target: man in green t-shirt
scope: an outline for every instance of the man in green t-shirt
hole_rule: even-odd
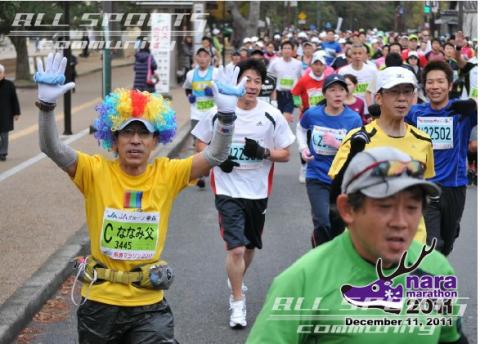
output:
[[[425,181],[423,177],[425,166],[397,149],[386,147],[378,147],[363,151],[354,157],[345,174],[342,184],[342,192],[337,199],[338,210],[348,229],[341,235],[309,252],[274,279],[262,309],[247,340],[247,344],[260,343],[353,343],[357,344],[434,343],[469,343],[460,329],[460,308],[456,301],[458,297],[458,283],[453,269],[445,257],[438,252],[413,240],[420,219],[428,197],[439,195],[439,189],[435,184]]]

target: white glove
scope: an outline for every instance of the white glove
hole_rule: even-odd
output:
[[[62,56],[60,53],[56,53],[54,58],[53,53],[50,53],[47,58],[46,66],[44,71],[42,59],[37,59],[37,72],[44,77],[36,81],[38,85],[38,99],[47,103],[56,103],[58,98],[62,95],[75,87],[75,83],[71,82],[64,85],[43,83],[42,79],[49,78],[54,79],[64,75],[68,58]]]
[[[246,76],[237,84],[238,75],[241,70],[237,67],[224,69],[222,65],[218,69],[217,79],[214,82],[212,87],[214,99],[217,106],[218,112],[227,113],[234,113],[236,106],[239,97],[244,94],[244,86],[247,80]],[[237,94],[235,95],[228,95],[230,94]]]

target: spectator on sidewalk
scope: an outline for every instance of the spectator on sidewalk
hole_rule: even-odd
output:
[[[90,40],[88,34],[85,32],[83,35],[82,39],[82,43],[83,47],[82,52],[80,55],[82,57],[87,58],[89,55],[89,46]]]
[[[4,66],[0,64],[0,136],[0,161],[5,161],[8,154],[8,133],[14,129],[14,120],[17,121],[20,115],[20,107],[14,84],[12,81],[5,79],[5,70]]]
[[[154,58],[150,53],[149,44],[147,43],[144,47],[139,50],[135,55],[135,62],[134,69],[135,73],[134,84],[133,88],[142,91],[147,91],[151,93],[155,92],[155,84],[149,84],[147,79],[149,75],[149,65],[150,67],[150,72],[153,73],[157,69],[157,65]]]

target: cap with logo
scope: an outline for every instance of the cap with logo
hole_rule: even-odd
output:
[[[395,86],[402,84],[410,84],[416,87],[417,85],[417,81],[415,75],[410,71],[402,67],[395,66],[393,67],[388,67],[378,73],[377,77],[376,90],[376,94],[382,89],[389,89]]]
[[[422,164],[419,162],[411,159],[409,155],[394,148],[388,147],[376,147],[364,151],[357,154],[350,163],[345,172],[341,187],[342,193],[351,194],[359,191],[366,196],[377,199],[389,197],[401,191],[413,186],[420,186],[425,191],[427,195],[434,197],[439,196],[441,191],[436,184],[426,181],[423,177],[423,168],[418,175],[408,171],[407,165],[413,163]],[[387,168],[384,166],[391,166],[395,164],[402,166],[406,166],[404,170],[400,169],[396,171],[398,173],[387,173]],[[385,173],[380,173],[378,167],[380,167],[380,171],[385,171]]]
[[[418,42],[418,36],[414,34],[410,34],[412,35],[408,36],[408,40],[417,40]]]
[[[324,81],[324,83],[322,88],[322,92],[325,93],[327,89],[331,87],[332,85],[337,83],[344,87],[347,91],[348,93],[348,89],[346,81],[343,75],[335,74],[330,74]]]

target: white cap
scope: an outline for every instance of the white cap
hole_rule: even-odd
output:
[[[260,41],[258,41],[254,44],[257,46],[261,48],[265,47],[264,46],[264,44]]]
[[[344,38],[340,38],[338,41],[339,44],[345,44],[346,43],[346,39]]]
[[[299,38],[308,38],[308,36],[305,32],[301,31],[303,32],[299,32],[298,35]]]
[[[389,89],[395,86],[402,84],[410,84],[416,87],[417,85],[417,81],[415,75],[410,71],[405,68],[401,67],[393,66],[395,67],[388,67],[378,73],[376,88],[376,93],[381,89]]]
[[[325,52],[322,50],[315,52],[312,57],[311,64],[313,64],[318,61],[322,62],[322,64],[326,65]]]
[[[256,36],[252,36],[251,39],[252,42],[254,43],[258,41],[258,37]]]
[[[154,133],[155,131],[155,127],[147,120],[142,118],[132,117],[122,123],[118,128],[118,130],[122,130],[123,129],[131,123],[137,121],[143,123],[146,128],[150,133]]]
[[[419,58],[418,53],[414,51],[410,51],[408,54],[408,58],[411,58],[409,57],[413,56],[417,57],[417,59]]]
[[[215,36],[216,35],[220,33],[220,30],[216,28],[214,28],[212,32]]]
[[[249,37],[245,37],[243,41],[243,43],[250,43],[251,41]]]
[[[274,37],[274,39],[281,39],[281,35],[279,34],[275,34]]]
[[[315,44],[320,43],[320,39],[318,37],[314,36],[313,38],[312,36],[311,42],[315,43],[317,43]]]

